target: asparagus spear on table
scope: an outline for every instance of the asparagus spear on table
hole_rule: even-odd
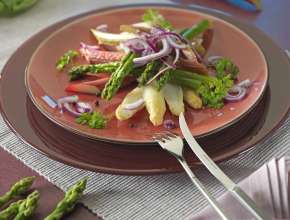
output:
[[[74,185],[66,192],[64,197],[63,200],[60,201],[50,215],[49,215],[43,220],[58,220],[62,218],[65,214],[71,212],[74,208],[78,200],[79,200],[83,193],[86,187],[87,180],[86,178],[82,180],[81,180]]]
[[[0,212],[0,220],[5,220],[10,219],[13,217],[14,220],[25,220],[30,218],[34,213],[37,207],[37,203],[39,199],[39,192],[37,191],[35,191],[29,195],[25,200],[20,200],[16,202],[12,203],[4,210]]]
[[[34,213],[37,207],[37,205],[40,195],[38,191],[35,191],[29,195],[24,201],[20,203],[17,215],[15,216],[14,220],[25,220],[30,218]]]
[[[7,191],[4,195],[0,196],[0,207],[1,207],[11,200],[20,195],[28,191],[28,190],[31,186],[32,185],[35,178],[34,176],[30,177],[26,177],[20,180],[13,185],[8,192]]]
[[[12,203],[4,210],[0,212],[0,220],[5,220],[10,219],[14,216],[17,215],[19,208],[20,204],[25,200],[19,200],[19,201]]]

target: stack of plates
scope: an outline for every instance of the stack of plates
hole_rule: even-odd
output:
[[[48,107],[41,97],[46,94],[56,98],[68,95],[64,89],[68,82],[68,76],[64,73],[59,73],[55,68],[55,62],[67,49],[77,49],[81,41],[95,45],[95,41],[89,33],[89,29],[103,23],[107,23],[113,30],[117,30],[120,24],[137,22],[145,9],[153,5],[141,5],[102,9],[68,19],[47,28],[26,41],[14,54],[3,69],[0,87],[0,99],[2,115],[11,128],[26,142],[50,157],[70,165],[94,171],[122,174],[148,174],[181,171],[176,161],[152,142],[151,138],[154,133],[164,131],[163,127],[153,127],[149,122],[145,111],[127,122],[119,122],[113,119],[105,129],[91,129],[74,123],[74,118],[66,114],[61,114],[56,110]],[[222,161],[246,150],[272,133],[286,116],[289,110],[290,98],[287,94],[290,81],[290,65],[284,53],[267,37],[257,29],[230,18],[205,9],[187,8],[178,8],[166,5],[154,5],[163,14],[171,20],[175,27],[186,27],[204,18],[212,19],[215,32],[213,44],[208,54],[216,54],[231,58],[240,68],[240,80],[249,78],[255,82],[245,99],[239,102],[226,104],[222,110],[205,110],[195,111],[188,109],[186,115],[188,123],[193,135],[199,140],[211,157],[218,161]],[[115,108],[121,100],[121,96],[127,92],[126,88],[109,103],[100,103],[104,111]],[[191,166],[198,166],[198,160],[188,151],[187,156]],[[92,101],[96,98],[88,95],[81,95],[82,100]],[[178,128],[174,132],[180,132]]]

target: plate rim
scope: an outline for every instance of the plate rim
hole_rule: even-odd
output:
[[[128,9],[137,8],[152,7],[166,8],[179,10],[183,10],[196,13],[197,14],[205,15],[214,19],[222,22],[236,30],[248,39],[257,49],[262,58],[266,65],[266,72],[265,70],[266,79],[261,90],[262,91],[260,95],[251,106],[247,108],[244,112],[234,119],[227,123],[215,129],[209,131],[200,135],[196,135],[195,138],[199,139],[219,132],[224,129],[237,123],[241,120],[254,109],[261,100],[265,93],[266,88],[268,84],[269,76],[268,63],[266,58],[262,50],[259,45],[254,39],[241,29],[235,25],[223,19],[205,12],[196,10],[198,8],[190,7],[177,6],[170,4],[152,4],[148,3],[144,4],[129,4],[118,6],[106,7],[80,14],[76,16],[70,18],[77,18],[57,29],[50,34],[44,39],[41,42],[37,47],[30,58],[25,70],[25,84],[26,90],[30,98],[33,103],[42,114],[54,123],[71,132],[86,138],[89,138],[94,140],[99,141],[121,145],[125,144],[132,145],[157,145],[153,140],[141,141],[136,140],[124,139],[101,137],[97,135],[89,133],[84,132],[70,126],[68,126],[64,123],[59,121],[52,116],[41,107],[37,102],[30,88],[28,80],[29,70],[31,64],[33,59],[37,52],[41,49],[44,44],[57,34],[68,27],[76,23],[78,23],[89,18],[89,17],[94,16],[99,13],[109,13],[112,11],[122,11]]]

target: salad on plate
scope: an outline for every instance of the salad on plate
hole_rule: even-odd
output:
[[[240,101],[247,95],[247,89],[253,83],[248,79],[238,83],[239,67],[227,57],[215,56],[205,57],[213,39],[214,29],[212,22],[206,19],[183,29],[177,29],[162,15],[157,10],[147,9],[142,17],[142,21],[137,23],[120,25],[120,33],[111,33],[108,25],[104,24],[90,30],[97,42],[94,46],[81,41],[79,51],[71,50],[67,51],[56,63],[56,68],[60,71],[68,72],[70,82],[64,90],[74,94],[70,96],[62,97],[55,102],[50,96],[44,96],[43,98],[47,104],[54,108],[59,108],[63,114],[71,114],[76,118],[76,122],[94,128],[105,128],[110,119],[105,115],[95,110],[94,106],[79,99],[78,94],[91,94],[109,102],[122,89],[129,86],[131,88],[121,102],[114,111],[114,116],[121,121],[130,119],[141,110],[146,109],[150,122],[155,126],[163,125],[169,129],[175,126],[172,120],[164,120],[164,116],[167,110],[174,116],[179,116],[180,113],[185,111],[185,106],[195,109],[213,108],[218,109],[223,108],[226,102]],[[76,57],[83,59],[85,63],[77,64]]]

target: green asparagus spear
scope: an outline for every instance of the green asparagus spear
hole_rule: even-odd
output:
[[[13,185],[9,191],[4,194],[4,195],[0,197],[0,207],[14,198],[26,192],[31,186],[32,185],[35,178],[34,176],[30,177],[27,177],[20,180]]]
[[[50,215],[45,218],[44,220],[58,220],[62,218],[66,213],[71,212],[74,208],[77,202],[82,195],[82,194],[86,187],[87,179],[82,179],[84,180],[81,180],[74,185],[66,192],[65,196],[57,205],[57,206]]]
[[[164,85],[170,81],[172,77],[171,74],[172,76],[172,72],[171,70],[167,70],[157,81],[157,89],[160,91],[163,87]]]
[[[98,64],[84,65],[74,66],[69,72],[70,79],[71,81],[74,80],[81,78],[85,74],[89,72],[92,73],[98,73],[102,72],[111,73],[115,71],[118,67],[120,64],[120,62],[112,62],[110,63]]]
[[[39,198],[40,195],[38,191],[35,191],[29,195],[19,206],[18,212],[14,219],[15,220],[22,220],[29,219],[34,213],[37,207],[37,205]]]
[[[139,81],[140,85],[145,85],[150,78],[151,78],[157,73],[161,66],[161,63],[158,61],[153,61],[147,64],[145,69],[141,75],[138,81]]]
[[[211,24],[210,21],[205,19],[206,20],[203,20],[199,23],[193,26],[192,27],[182,31],[182,36],[187,39],[190,40],[191,40],[195,37],[204,32],[205,30],[209,28]]]
[[[161,27],[165,29],[171,30],[172,28],[172,24],[163,17],[164,16],[160,14],[159,11],[158,11],[154,9],[147,9],[142,17],[144,22],[149,23],[151,25]]]
[[[181,70],[172,70],[173,74],[171,76],[170,82],[186,87],[193,89],[194,91],[198,93],[202,99],[203,105],[207,106],[211,108],[219,108],[223,107],[224,103],[224,98],[227,94],[229,89],[233,86],[233,81],[228,74],[222,78],[218,78],[211,76],[207,76],[199,74]]]
[[[24,200],[19,200],[19,201],[12,203],[4,210],[0,212],[0,220],[5,220],[10,219],[14,216],[17,215],[19,208],[21,204]]]
[[[113,97],[120,87],[121,86],[124,79],[133,69],[134,65],[133,64],[133,60],[135,56],[135,54],[134,53],[130,53],[122,59],[121,63],[114,73],[112,73],[112,74],[109,81],[106,83],[105,87],[102,92],[102,98],[109,100]]]

